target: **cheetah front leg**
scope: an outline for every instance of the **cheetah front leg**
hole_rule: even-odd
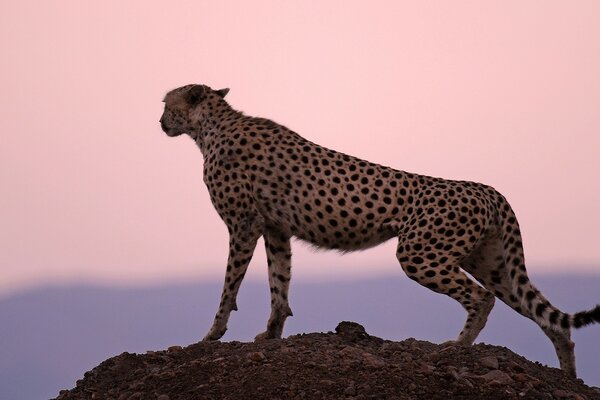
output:
[[[258,239],[262,233],[262,224],[252,221],[253,222],[236,224],[234,228],[230,228],[229,254],[224,285],[219,308],[217,312],[212,326],[204,338],[203,341],[218,340],[223,336],[227,329],[227,323],[232,310],[237,310],[236,298],[240,286],[252,257]]]
[[[260,340],[277,338],[281,338],[284,325],[286,318],[293,315],[288,302],[288,292],[291,275],[291,249],[289,237],[273,229],[268,229],[264,236],[265,245],[267,256],[269,279],[271,295],[271,314],[267,324],[267,330],[256,336],[255,340]]]

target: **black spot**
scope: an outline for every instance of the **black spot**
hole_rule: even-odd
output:
[[[536,308],[535,312],[537,316],[542,316],[544,311],[546,310],[547,306],[546,304],[540,303],[539,303]]]
[[[536,293],[535,292],[530,290],[526,294],[526,299],[530,301],[534,299],[536,297]]]
[[[568,314],[564,314],[561,320],[561,327],[567,329],[570,327],[569,315]]]

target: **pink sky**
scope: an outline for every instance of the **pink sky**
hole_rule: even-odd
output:
[[[600,43],[600,2],[512,1],[395,2],[289,2],[273,1],[229,2],[65,1],[55,2],[23,1],[6,3],[0,16],[2,141],[0,148],[0,295],[34,285],[79,282],[139,284],[222,277],[227,253],[227,231],[212,207],[202,180],[202,157],[189,138],[168,139],[159,128],[163,94],[171,88],[193,82],[230,88],[229,103],[249,114],[268,117],[325,146],[400,169],[432,175],[486,182],[507,195],[520,218],[529,268],[532,272],[600,271]],[[393,241],[376,249],[346,256],[312,251],[297,242],[293,274],[301,279],[333,279],[398,272]],[[253,277],[265,275],[265,260],[261,246],[249,271]]]

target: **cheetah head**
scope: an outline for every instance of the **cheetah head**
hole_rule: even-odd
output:
[[[170,137],[178,136],[185,133],[188,134],[198,130],[203,118],[205,118],[215,106],[217,102],[221,101],[229,91],[229,89],[214,90],[205,85],[191,84],[173,90],[167,93],[163,101],[165,103],[163,115],[160,120],[162,130]]]

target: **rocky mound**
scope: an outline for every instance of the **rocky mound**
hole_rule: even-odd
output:
[[[529,361],[505,348],[481,344],[466,348],[438,345],[413,339],[396,342],[384,340],[368,335],[362,326],[351,322],[341,322],[335,332],[296,335],[285,339],[250,343],[232,342],[199,343],[183,348],[176,346],[163,351],[134,354],[125,353],[107,360],[85,374],[74,389],[61,392],[57,399],[173,400],[186,399],[469,399],[591,399],[600,399],[600,389],[588,387],[580,380],[571,379],[560,370]]]

